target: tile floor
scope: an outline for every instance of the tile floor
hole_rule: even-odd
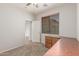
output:
[[[48,49],[44,47],[44,45],[40,43],[31,43],[29,44],[28,44],[24,46],[11,50],[6,52],[0,53],[0,56],[43,56],[46,52]]]

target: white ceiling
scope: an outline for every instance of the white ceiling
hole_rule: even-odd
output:
[[[47,3],[48,6],[43,6],[43,3],[39,3],[38,2],[39,6],[37,9],[35,6],[31,5],[28,7],[26,7],[26,11],[27,10],[35,14],[41,13],[42,12],[50,8],[56,4],[52,3]]]
[[[14,5],[20,8],[25,9],[25,10],[34,14],[38,14],[48,9],[52,8],[57,5],[59,4],[57,3],[47,3],[48,6],[43,6],[42,7],[43,3],[39,3],[38,2],[39,6],[38,8],[34,7],[36,6],[30,5],[27,7],[26,8],[26,3],[18,3],[14,4]]]
[[[1,7],[2,5],[5,6],[7,5],[12,7],[16,7],[22,9],[24,9],[26,11],[36,15],[43,12],[44,11],[45,11],[56,6],[62,5],[59,3],[46,3],[48,6],[41,6],[45,3],[38,3],[39,5],[39,7],[37,9],[35,6],[31,5],[30,4],[27,8],[26,5],[28,3],[2,3],[4,4],[0,4]]]

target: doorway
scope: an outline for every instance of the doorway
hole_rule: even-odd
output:
[[[32,42],[32,21],[25,21],[25,37],[26,43]]]

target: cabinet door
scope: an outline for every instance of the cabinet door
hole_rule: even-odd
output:
[[[58,38],[54,37],[52,37],[52,47],[58,40]]]
[[[42,20],[42,33],[49,33],[50,32],[49,29],[49,19],[50,21],[49,17],[43,17]]]
[[[47,48],[51,48],[58,40],[58,38],[56,37],[45,36],[45,47]]]
[[[47,38],[45,40],[45,47],[47,48],[51,48],[52,46],[52,40]]]

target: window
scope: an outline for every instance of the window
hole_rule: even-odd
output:
[[[59,13],[55,14],[50,16],[42,17],[42,33],[53,34],[59,34]]]

